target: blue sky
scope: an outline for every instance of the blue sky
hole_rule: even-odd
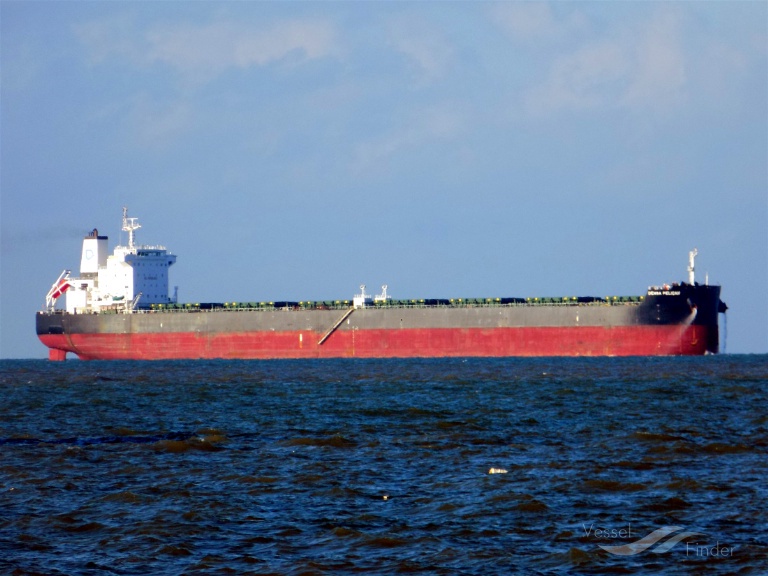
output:
[[[768,5],[764,2],[471,2],[4,2],[0,3],[1,81],[0,156],[0,358],[47,357],[34,332],[34,314],[62,268],[78,269],[82,236],[94,227],[118,244],[122,205],[140,220],[139,243],[164,244],[179,257],[170,275],[182,301],[210,301],[350,298],[364,282],[374,292],[385,282],[394,298],[643,294],[648,285],[686,279],[687,252],[697,246],[699,279],[721,284],[728,311],[726,352],[768,353]]]

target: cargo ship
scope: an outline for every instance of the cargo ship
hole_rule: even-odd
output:
[[[719,352],[718,315],[728,308],[720,298],[721,287],[695,282],[695,249],[689,253],[688,281],[652,286],[642,295],[634,296],[393,299],[384,285],[379,295],[367,294],[365,284],[351,299],[298,301],[259,301],[207,303],[178,303],[177,290],[169,295],[169,270],[177,258],[163,246],[136,245],[135,234],[140,225],[123,207],[122,230],[128,234],[127,246],[118,246],[108,255],[108,238],[94,229],[83,238],[79,278],[64,270],[48,292],[44,308],[36,314],[36,334],[49,351],[49,360],[62,361],[71,353],[84,360],[109,359],[217,359],[467,357],[700,355]],[[64,309],[56,307],[62,295],[66,302]]]

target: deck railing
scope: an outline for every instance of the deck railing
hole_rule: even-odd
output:
[[[639,306],[645,298],[641,296],[625,296],[588,299],[562,298],[492,299],[460,299],[432,301],[420,300],[392,300],[368,305],[363,308],[369,310],[392,309],[444,309],[489,308],[538,307],[617,306]],[[138,308],[129,313],[124,310],[108,309],[90,313],[113,314],[199,313],[214,312],[241,312],[245,311],[260,312],[322,310],[346,310],[353,304],[348,300],[335,301],[263,302],[199,303],[154,305],[150,308]],[[39,314],[65,314],[64,310],[40,311]]]

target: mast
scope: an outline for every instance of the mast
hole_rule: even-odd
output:
[[[129,235],[128,240],[128,248],[132,250],[135,248],[135,235],[134,231],[142,226],[138,222],[138,218],[133,217],[129,218],[127,215],[128,208],[123,206],[123,217],[122,230],[127,231]]]
[[[697,256],[698,252],[696,248],[689,252],[689,265],[688,267],[689,279],[688,283],[691,285],[695,285],[695,257]]]

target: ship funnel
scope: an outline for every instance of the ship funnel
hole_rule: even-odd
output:
[[[108,240],[108,236],[99,236],[97,229],[93,229],[84,239],[83,242],[80,269],[81,276],[97,275],[99,267],[105,267],[107,262]]]

